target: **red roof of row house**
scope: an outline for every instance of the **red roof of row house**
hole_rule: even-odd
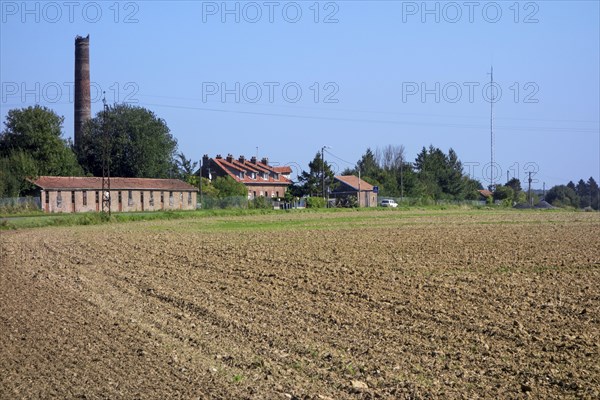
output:
[[[484,189],[482,190],[478,190],[478,191],[482,196],[487,197],[493,197],[493,193],[491,191]]]
[[[177,179],[163,179],[111,177],[110,182],[111,190],[150,190],[173,191],[197,191],[197,188],[187,183]],[[29,180],[35,185],[45,190],[102,190],[102,177],[67,177],[45,176],[40,176],[39,178]]]
[[[262,185],[266,184],[279,185],[289,186],[292,182],[284,176],[284,173],[269,165],[267,158],[259,161],[254,157],[249,161],[243,156],[236,160],[230,155],[225,159],[218,156],[212,159],[215,164],[222,170],[237,181],[249,185]]]
[[[360,185],[360,191],[373,191],[374,186],[359,178],[353,175],[348,175],[344,176],[335,176],[335,179],[340,181],[353,188],[358,191]]]
[[[289,166],[282,166],[278,167],[273,167],[273,171],[274,169],[275,171],[285,175],[290,175],[292,172],[292,168]]]

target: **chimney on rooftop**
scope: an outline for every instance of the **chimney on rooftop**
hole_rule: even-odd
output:
[[[75,73],[74,82],[75,86],[74,101],[74,141],[75,149],[78,150],[83,138],[85,124],[91,117],[90,71],[89,46],[89,35],[86,37],[77,36],[75,40]]]
[[[233,158],[232,154],[228,154],[226,160],[227,162],[231,163],[233,162]]]
[[[254,164],[258,163],[257,162],[257,158],[254,156],[252,156],[250,162]]]
[[[267,157],[263,157],[261,161],[262,164],[268,165],[268,163],[269,161]]]
[[[245,156],[244,155],[240,155],[239,160],[240,163],[244,164],[245,160]]]

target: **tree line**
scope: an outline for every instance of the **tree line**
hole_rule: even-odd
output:
[[[480,196],[478,190],[483,188],[480,182],[471,178],[464,173],[462,165],[456,152],[451,148],[447,153],[432,145],[428,149],[424,147],[412,163],[406,159],[404,146],[398,145],[388,145],[380,149],[373,150],[368,148],[355,165],[342,171],[340,175],[355,175],[372,185],[378,186],[380,196],[393,197],[429,198],[435,200],[477,200]],[[323,160],[321,153],[317,153],[314,158],[309,164],[309,169],[301,173],[298,178],[298,182],[291,187],[291,192],[298,196],[322,196],[324,182],[326,190],[331,190],[334,185],[334,173],[331,163]]]
[[[572,181],[565,185],[559,185],[555,186],[549,190],[544,199],[555,206],[562,207],[569,207],[598,210],[600,209],[600,193],[598,184],[592,176],[586,181],[580,179],[577,184]]]
[[[111,176],[154,178],[176,178],[199,187],[198,163],[187,158],[178,148],[177,142],[164,120],[145,108],[124,104],[115,104],[96,114],[86,125],[82,141],[75,146],[63,136],[63,118],[47,107],[37,106],[9,110],[0,137],[0,197],[16,197],[30,194],[33,187],[25,178],[44,175],[65,176],[102,176],[102,162],[104,154],[108,155]],[[434,200],[475,200],[481,198],[482,183],[466,175],[456,152],[451,148],[446,152],[432,145],[422,148],[413,161],[407,160],[404,146],[391,144],[374,150],[368,147],[355,165],[342,171],[341,175],[360,175],[363,180],[379,188],[380,196],[393,197],[427,198]],[[323,160],[321,152],[317,152],[307,169],[299,174],[286,195],[288,199],[305,196],[322,197],[325,192],[335,189],[334,170],[331,162]],[[551,188],[544,199],[555,206],[599,209],[599,186],[591,176],[587,181],[571,182]],[[244,186],[229,178],[218,178],[211,181],[202,177],[203,192],[207,197],[222,198],[233,196],[244,196],[247,192]],[[493,199],[511,205],[529,201],[518,179],[512,179],[493,188]],[[103,140],[105,131],[110,135],[110,142]]]
[[[32,186],[25,178],[45,175],[62,176],[102,176],[102,157],[105,152],[109,155],[111,176],[127,177],[166,178],[172,177],[182,178],[183,168],[176,157],[177,143],[165,122],[150,111],[140,107],[122,104],[108,107],[107,112],[101,111],[86,124],[82,142],[75,148],[72,142],[64,138],[63,128],[64,118],[48,108],[36,105],[26,108],[9,110],[0,137],[0,197],[16,197],[30,194]],[[111,134],[111,141],[108,148],[103,140],[105,129]]]

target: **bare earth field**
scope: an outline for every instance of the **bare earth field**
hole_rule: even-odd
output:
[[[197,218],[179,220],[0,232],[0,399],[104,399],[236,399],[569,398],[599,399],[600,395],[600,217],[597,213],[459,211],[428,212],[406,211],[286,214]]]

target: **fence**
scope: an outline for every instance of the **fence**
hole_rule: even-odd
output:
[[[383,199],[391,199],[395,201],[400,206],[421,206],[444,205],[457,205],[480,206],[485,206],[487,202],[478,200],[437,200],[429,198],[416,198],[402,197],[380,196],[378,199],[379,204]]]
[[[10,211],[19,210],[41,210],[41,199],[38,197],[16,197],[14,198],[0,198],[0,210],[12,210]]]
[[[197,208],[208,209],[246,209],[250,208],[257,209],[285,209],[302,208],[306,207],[306,199],[299,199],[293,202],[289,202],[263,197],[258,197],[254,199],[249,199],[245,196],[241,196],[218,198],[214,197],[204,196],[201,203],[198,203]]]

